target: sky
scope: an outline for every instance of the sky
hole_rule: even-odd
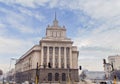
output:
[[[52,25],[54,18],[55,10],[57,14],[57,20],[59,21],[59,25],[61,26],[65,26],[67,30],[67,37],[71,38],[74,42],[74,44],[72,45],[78,46],[79,54],[78,62],[82,67],[83,69],[87,69],[91,71],[103,71],[103,62],[102,62],[105,57],[106,60],[108,56],[119,55],[120,55],[120,0],[0,0],[0,69],[1,69],[5,72],[14,67],[15,61],[10,59],[13,58],[17,59],[21,56],[32,47],[37,44],[39,44],[39,41],[43,38],[41,37],[45,37],[45,33],[47,25]],[[10,66],[11,63],[11,68]]]

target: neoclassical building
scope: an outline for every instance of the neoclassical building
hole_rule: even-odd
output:
[[[64,25],[63,27],[59,26],[59,25],[55,14],[55,18],[53,22],[53,25],[47,27],[46,30],[46,36],[41,39],[39,43],[39,45],[36,45],[34,46],[22,56],[19,59],[16,63],[15,65],[16,73],[16,81],[19,83],[26,81],[32,82],[35,81],[36,71],[37,64],[38,62],[39,83],[57,83],[66,84],[66,83],[68,80],[75,83],[79,81],[78,70],[78,55],[79,53],[76,46],[73,46],[73,41],[69,38],[67,38],[66,33],[66,29]]]

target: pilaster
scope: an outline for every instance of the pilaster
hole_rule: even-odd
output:
[[[38,65],[43,65],[43,45],[41,48],[41,63]]]

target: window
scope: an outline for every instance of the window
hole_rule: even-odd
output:
[[[44,47],[43,52],[44,55],[43,56],[44,63],[46,66],[47,62],[47,47]]]
[[[59,49],[58,47],[55,47],[55,65],[57,69],[58,65],[59,61],[58,61]]]
[[[53,63],[53,61],[52,63],[53,55],[53,47],[49,47],[49,61],[51,64],[51,68]]]
[[[64,73],[62,73],[62,81],[66,81],[66,74]]]
[[[48,81],[52,81],[52,73],[48,73]]]
[[[59,73],[55,73],[55,81],[59,81]]]
[[[66,49],[66,55],[67,67],[68,69],[70,66],[70,48],[68,46]]]

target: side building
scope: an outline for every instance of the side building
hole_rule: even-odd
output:
[[[108,56],[108,62],[107,64],[105,60],[103,64],[104,64],[104,69],[106,77],[106,79],[114,79],[115,75],[119,81],[120,79],[120,55],[116,55],[112,56]]]
[[[117,55],[113,56],[109,56],[108,59],[109,63],[113,65],[114,70],[120,70],[120,55]]]
[[[15,65],[16,73],[16,81],[17,83],[21,83],[26,81],[33,82],[35,81],[36,72],[37,62],[38,64],[38,69],[39,79],[39,83],[59,83],[63,84],[67,82],[68,80],[72,82],[77,82],[79,81],[78,70],[78,57],[79,53],[76,46],[73,46],[73,41],[70,39],[66,37],[66,30],[65,26],[61,27],[58,24],[58,20],[57,22],[56,16],[53,22],[53,25],[51,26],[48,25],[48,26],[46,30],[46,36],[41,39],[39,45],[36,45],[34,46],[27,52],[22,56],[19,59],[16,63]]]

